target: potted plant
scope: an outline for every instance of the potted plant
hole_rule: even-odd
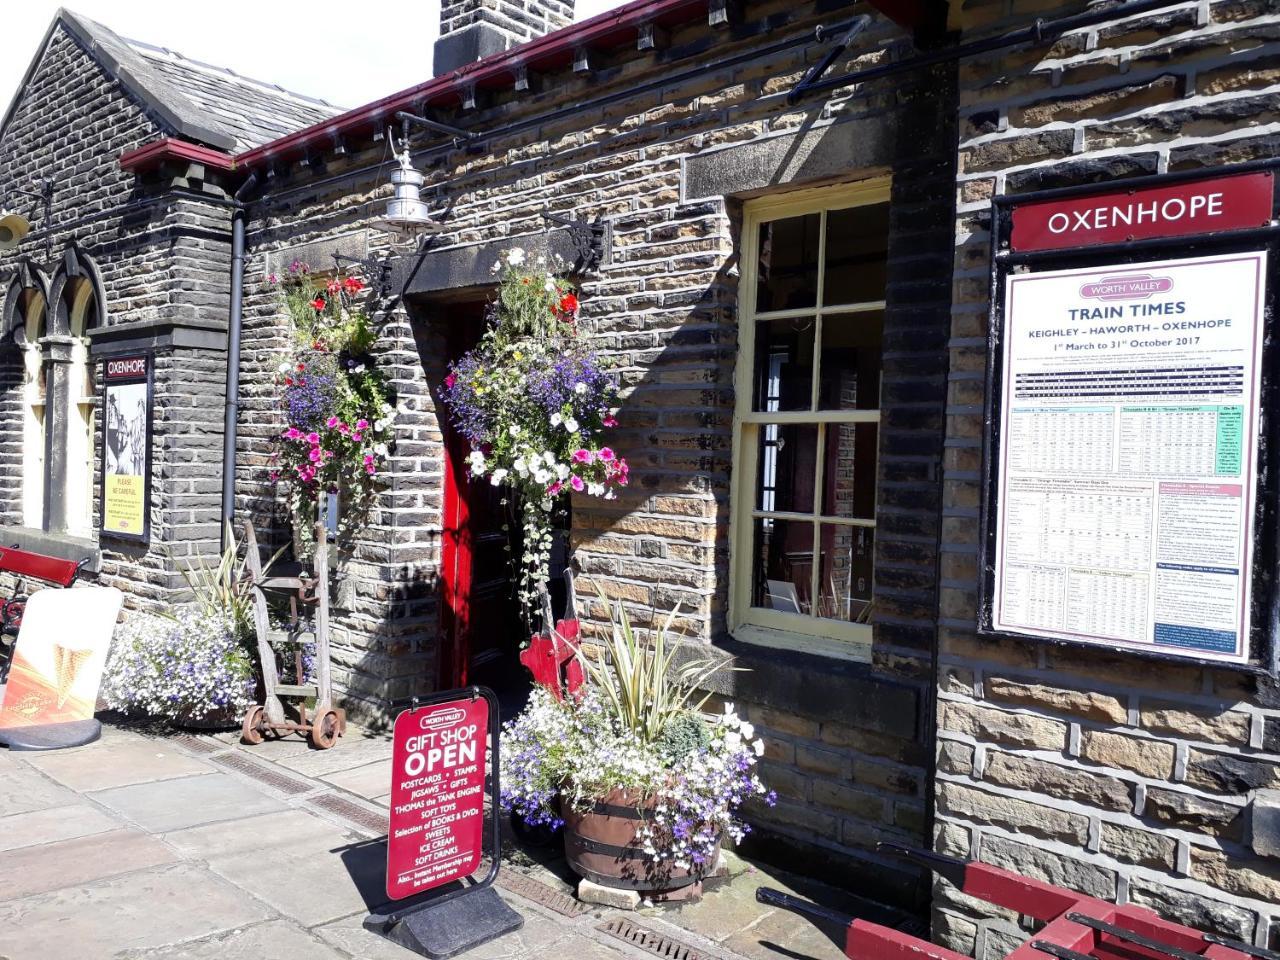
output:
[[[494,264],[500,286],[489,311],[489,324],[478,345],[451,366],[441,392],[455,428],[470,443],[470,478],[508,489],[521,513],[518,595],[526,625],[532,625],[538,602],[538,589],[549,577],[554,512],[570,493],[613,499],[629,479],[629,464],[606,443],[605,432],[617,426],[617,387],[608,362],[578,329],[579,301],[571,284],[551,270],[543,257],[531,263],[522,248],[513,248]]]
[[[561,698],[538,686],[525,709],[504,727],[502,737],[501,802],[505,810],[528,825],[563,828],[567,861],[579,875],[599,884],[653,893],[674,890],[699,881],[714,868],[722,839],[740,840],[750,829],[736,817],[743,802],[755,797],[771,805],[775,799],[754,770],[765,744],[729,704],[711,719],[702,713],[710,694],[697,692],[720,667],[709,660],[677,666],[678,649],[669,639],[673,613],[645,646],[640,642],[620,604],[612,611],[611,626],[593,658],[581,654],[587,682],[574,695]]]

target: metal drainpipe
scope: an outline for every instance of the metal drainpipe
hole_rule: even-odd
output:
[[[235,206],[232,215],[232,248],[226,386],[224,414],[224,446],[223,453],[222,518],[220,540],[222,550],[226,551],[229,526],[234,516],[235,496],[235,467],[237,438],[239,375],[243,306],[243,285],[245,250],[245,217],[244,198],[257,182],[257,173],[252,173],[234,195]]]

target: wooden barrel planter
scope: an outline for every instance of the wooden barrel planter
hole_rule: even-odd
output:
[[[634,795],[617,789],[585,811],[566,809],[564,813],[564,841],[566,858],[570,866],[578,875],[603,886],[651,892],[677,890],[697,882],[706,875],[709,867],[691,864],[687,868],[676,867],[670,860],[656,861],[645,854],[642,841],[637,840],[638,829],[652,822],[653,800],[640,805]],[[708,860],[710,864],[715,864],[719,844]]]

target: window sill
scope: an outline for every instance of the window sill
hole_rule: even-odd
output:
[[[777,650],[800,653],[853,663],[866,664],[872,662],[872,629],[869,625],[865,627],[865,639],[838,639],[753,624],[741,624],[730,633],[736,641]]]
[[[101,567],[101,553],[97,541],[64,533],[52,533],[29,527],[2,527],[0,531],[0,543],[13,546],[19,549],[67,560],[78,561],[87,560],[86,569],[97,573]]]

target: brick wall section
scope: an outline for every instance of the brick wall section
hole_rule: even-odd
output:
[[[97,65],[78,43],[58,26],[0,144],[0,167],[5,181],[26,187],[47,176],[56,180],[51,251],[56,261],[72,242],[92,258],[102,279],[107,326],[141,322],[225,321],[229,292],[229,218],[225,206],[150,193],[119,167],[118,156],[158,137],[162,131],[143,108]],[[103,544],[101,582],[125,589],[129,607],[168,608],[186,584],[170,556],[185,560],[218,551],[220,496],[218,477],[221,457],[225,363],[223,350],[188,348],[157,353],[152,458],[152,538],[150,547]],[[21,524],[21,359],[11,342],[0,349],[0,481],[7,494],[0,498],[0,525]],[[16,252],[0,254],[0,266],[22,253],[42,263],[45,222],[35,219],[32,234]],[[94,528],[98,524],[102,413],[100,376],[94,447]],[[152,197],[157,202],[141,210],[117,212],[124,204]]]
[[[560,0],[444,0],[441,5],[440,32],[442,36],[455,32],[475,23],[488,23],[498,28],[517,44],[568,25],[573,21],[573,3]]]
[[[856,4],[826,13],[822,4],[749,3],[735,27],[715,31],[704,20],[673,31],[664,50],[596,56],[589,76],[560,73],[539,78],[540,93],[493,92],[474,111],[440,118],[483,131],[598,94],[629,90],[629,96],[509,134],[489,133],[482,153],[449,152],[418,161],[454,206],[435,249],[541,236],[543,210],[612,222],[613,259],[582,283],[583,325],[617,362],[624,394],[615,446],[632,464],[632,484],[616,502],[574,498],[572,540],[584,613],[597,625],[606,613],[595,591],[623,603],[636,626],[646,630],[680,605],[675,627],[696,643],[726,636],[730,459],[736,350],[738,197],[682,200],[682,163],[695,156],[808,129],[821,136],[838,124],[866,122],[869,137],[899,116],[893,211],[877,561],[877,641],[862,679],[910,685],[923,706],[934,613],[949,286],[939,278],[950,269],[954,135],[949,73],[893,81],[788,108],[784,95],[826,48],[807,41],[815,25],[861,12]],[[442,441],[433,389],[441,380],[447,304],[430,300],[386,320],[379,346],[401,396],[389,487],[342,573],[352,600],[338,603],[335,678],[349,708],[369,718],[385,715],[384,695],[434,683]],[[782,798],[777,810],[750,814],[773,834],[840,857],[870,856],[877,838],[920,843],[925,822],[924,717],[907,717],[903,736],[856,727],[734,697],[770,741],[766,770]],[[378,211],[387,188],[367,179],[310,189],[306,170],[272,182],[280,209],[252,208],[238,502],[253,513],[281,515],[263,481],[270,437],[281,428],[268,383],[286,345],[282,317],[263,281],[270,268],[299,256],[330,267],[326,252]],[[645,83],[760,46],[768,24],[768,41],[799,37],[794,48],[646,90]],[[874,61],[902,32],[879,20],[834,70]],[[382,158],[382,145],[327,162],[327,178]],[[884,887],[881,866],[841,873]],[[849,168],[838,175],[852,180],[884,172]]]
[[[1280,784],[1280,699],[1274,685],[1223,669],[1163,665],[1092,650],[976,639],[975,616],[991,195],[1132,175],[1213,166],[1275,155],[1280,138],[1280,9],[1267,0],[1212,0],[1064,36],[1051,44],[964,62],[960,72],[960,160],[945,485],[936,846],[940,851],[984,860],[1110,899],[1150,906],[1174,918],[1274,949],[1280,946],[1280,864],[1254,858],[1242,841],[1242,811],[1249,787]],[[1000,957],[1024,936],[1003,911],[988,910],[940,882],[935,888],[935,937],[979,957]],[[1031,14],[1004,16],[1008,4],[965,3],[957,22],[969,39],[1008,25],[1022,26]],[[1072,12],[1083,6],[1040,3],[1035,16]]]

